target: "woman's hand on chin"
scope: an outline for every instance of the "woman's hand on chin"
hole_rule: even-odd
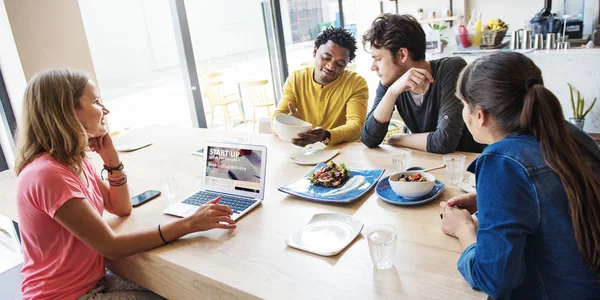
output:
[[[88,143],[90,150],[99,154],[102,158],[106,165],[112,166],[120,163],[117,153],[113,143],[112,138],[109,133],[103,135],[98,137],[92,137],[88,139]]]

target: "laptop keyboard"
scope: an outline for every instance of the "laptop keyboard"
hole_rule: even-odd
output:
[[[211,200],[221,196],[221,200],[217,203],[228,206],[232,210],[234,214],[239,214],[256,202],[254,199],[236,196],[220,194],[212,192],[204,191],[199,191],[181,202],[184,203],[199,206],[206,203]]]

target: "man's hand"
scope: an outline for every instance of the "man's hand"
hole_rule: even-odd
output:
[[[305,133],[300,133],[297,138],[292,139],[292,143],[298,146],[304,147],[304,146],[318,142],[322,142],[331,134],[326,130],[320,127],[315,128],[310,130]]]
[[[402,139],[406,134],[400,133],[396,133],[389,136],[386,142],[386,144],[394,146],[401,146],[400,142]]]
[[[417,94],[422,94],[426,92],[430,84],[434,82],[432,75],[428,71],[424,69],[415,68],[411,68],[402,76],[389,87],[398,94],[407,91],[411,91]]]
[[[300,119],[300,116],[298,111],[294,105],[292,104],[294,103],[289,102],[288,104],[288,108],[290,112],[289,115],[290,115],[299,119]]]

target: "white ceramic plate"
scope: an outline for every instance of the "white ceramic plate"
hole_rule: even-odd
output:
[[[339,150],[332,150],[310,149],[312,150],[302,151],[297,153],[290,157],[291,160],[297,164],[302,165],[315,165],[321,162],[326,162],[331,159],[339,153]]]
[[[456,185],[462,190],[467,193],[476,192],[476,182],[474,173],[468,172],[469,176],[466,179]]]
[[[323,213],[321,214],[315,214],[309,222],[299,231],[285,241],[288,246],[319,255],[326,256],[332,256],[338,254],[352,242],[361,232],[363,225],[359,220],[351,216],[345,214],[331,213]]]

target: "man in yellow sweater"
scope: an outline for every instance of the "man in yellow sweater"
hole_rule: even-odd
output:
[[[358,140],[366,118],[368,95],[368,88],[365,79],[354,72],[345,68],[356,56],[356,39],[345,29],[332,27],[325,30],[316,38],[313,54],[315,58],[314,67],[298,70],[288,77],[284,86],[282,98],[273,116],[282,113],[289,114],[312,124],[314,128],[305,133],[301,134],[291,141],[298,146],[303,146],[317,142],[322,142],[329,145]]]

